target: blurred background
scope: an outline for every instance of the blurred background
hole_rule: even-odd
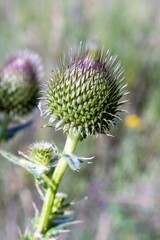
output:
[[[82,156],[95,156],[93,164],[88,166],[84,166],[79,173],[68,170],[62,183],[62,190],[68,193],[70,199],[88,196],[88,200],[83,202],[76,206],[77,217],[84,222],[73,227],[70,233],[62,235],[61,240],[123,240],[152,240],[160,239],[160,132],[160,25],[160,0],[136,0],[132,1],[126,0],[70,0],[66,1],[50,0],[27,1],[21,0],[9,0],[0,2],[0,65],[2,65],[7,54],[16,49],[28,48],[39,53],[42,58],[45,71],[44,82],[48,79],[55,64],[67,49],[77,46],[80,41],[84,42],[95,39],[106,49],[110,49],[112,53],[116,53],[124,66],[126,79],[128,86],[130,104],[124,107],[129,111],[129,115],[123,116],[124,120],[112,132],[114,138],[103,136],[86,140],[79,144],[76,153]],[[1,158],[0,163],[0,239],[7,240],[18,240],[18,227],[23,232],[26,225],[30,228],[30,220],[34,213],[32,203],[35,202],[40,208],[41,204],[32,177],[22,169],[13,165]],[[1,147],[16,154],[18,150],[27,151],[28,144],[40,140],[54,140],[58,146],[62,148],[66,137],[60,132],[55,132],[51,129],[40,128],[47,121],[41,118],[38,109],[34,116],[34,122],[32,126]]]

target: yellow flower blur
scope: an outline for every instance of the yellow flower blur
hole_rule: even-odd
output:
[[[127,127],[131,128],[135,128],[140,126],[141,124],[141,120],[139,116],[135,114],[130,114],[126,116],[124,120],[124,123]]]

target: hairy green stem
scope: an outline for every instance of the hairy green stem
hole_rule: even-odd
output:
[[[44,200],[40,217],[39,223],[35,234],[45,233],[47,230],[48,224],[50,219],[49,218],[53,205],[54,200],[60,183],[68,164],[65,158],[62,156],[59,161],[56,167],[51,179],[52,183],[52,186],[54,186],[54,189],[53,187],[49,187],[47,190]],[[79,136],[72,134],[74,133],[69,133],[67,137],[66,143],[64,148],[64,152],[69,153],[73,153],[75,149],[79,139]]]

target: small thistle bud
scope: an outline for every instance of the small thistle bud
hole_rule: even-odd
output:
[[[37,162],[44,165],[48,165],[48,164],[52,158],[52,157],[55,153],[55,150],[52,144],[47,142],[40,142],[32,144],[29,148],[29,158],[33,159],[32,160],[32,161]]]
[[[122,70],[116,56],[111,56],[109,50],[105,56],[103,52],[94,42],[82,49],[73,57],[69,57],[69,63],[67,64],[63,63],[56,71],[51,78],[45,91],[44,102],[46,109],[46,114],[50,116],[50,123],[56,122],[55,128],[62,129],[66,132],[71,131],[81,136],[81,140],[89,135],[107,134],[110,129],[110,127],[115,125],[117,119],[121,119],[117,114],[122,111],[119,107],[126,101],[121,101],[121,99],[125,94],[124,89],[126,85],[123,83]]]
[[[37,101],[39,89],[39,81],[42,75],[42,68],[41,61],[38,55],[28,50],[23,50],[25,51],[17,52],[9,57],[1,70],[0,77],[0,111],[8,113],[11,116],[22,116],[28,113],[37,105]]]

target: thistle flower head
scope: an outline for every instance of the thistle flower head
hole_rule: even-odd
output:
[[[37,100],[39,89],[39,81],[41,77],[42,73],[42,68],[41,61],[38,55],[28,50],[17,52],[10,56],[6,62],[1,70],[0,75],[0,112],[6,112],[12,116],[22,116],[30,112],[37,104]]]
[[[62,129],[66,132],[72,131],[80,135],[82,139],[88,136],[88,135],[107,134],[111,126],[114,126],[119,118],[118,114],[122,111],[119,107],[125,102],[120,100],[125,94],[124,88],[126,86],[123,82],[122,70],[116,56],[111,56],[109,50],[105,55],[101,49],[94,43],[92,43],[83,48],[81,47],[78,53],[71,57],[69,57],[69,62],[61,64],[59,68],[57,68],[50,80],[45,91],[44,97],[45,109],[46,114],[50,116],[50,123],[56,122],[55,128]]]
[[[41,141],[43,142],[38,142],[30,145],[29,150],[29,156],[32,160],[32,161],[40,163],[44,165],[48,165],[48,164],[50,161],[52,157],[55,153],[55,150],[52,144],[52,143]]]

